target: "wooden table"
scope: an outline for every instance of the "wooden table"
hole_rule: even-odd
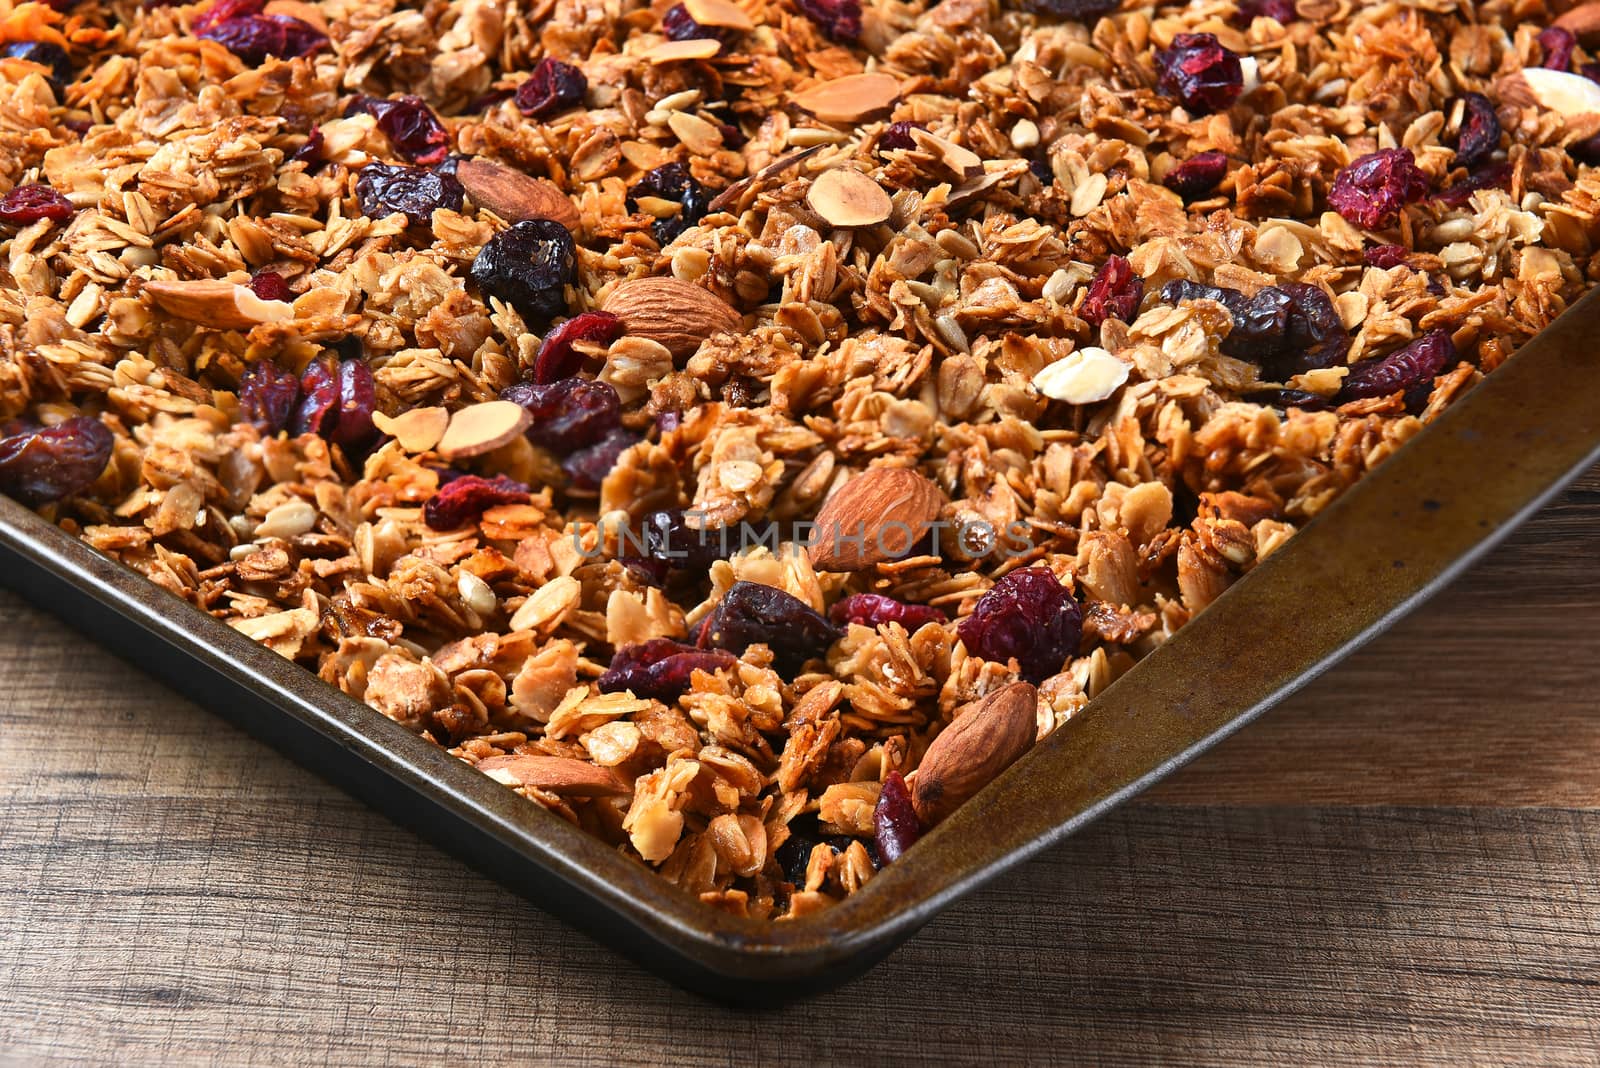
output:
[[[1458,584],[1372,646],[1166,784],[944,916],[865,979],[808,1003],[769,1013],[727,1011],[669,987],[441,853],[9,596],[0,598],[0,661],[5,681],[0,748],[0,1060],[281,1063],[532,1059],[544,1063],[892,1063],[914,1058],[997,1063],[1184,1061],[1595,1063],[1600,1034],[1600,468]]]

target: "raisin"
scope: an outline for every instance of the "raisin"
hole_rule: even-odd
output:
[[[358,448],[373,438],[377,432],[372,418],[376,407],[376,388],[373,373],[363,358],[344,360],[338,366],[338,411],[332,429],[330,440],[347,448]]]
[[[296,435],[309,433],[324,437],[330,434],[337,419],[340,399],[340,387],[338,371],[333,361],[326,357],[319,357],[312,360],[302,373],[299,384],[301,399],[294,418],[293,431]]]
[[[643,439],[639,435],[619,427],[611,431],[597,443],[569,454],[562,462],[562,467],[572,487],[587,490],[597,490],[614,467],[621,453]]]
[[[587,90],[587,80],[581,69],[546,55],[536,66],[530,77],[519,86],[514,97],[517,108],[527,117],[544,119],[579,104]]]
[[[65,88],[75,77],[75,70],[66,51],[54,43],[35,41],[9,42],[0,48],[0,57],[20,59],[44,67],[50,72],[49,81],[57,97],[61,96]]]
[[[858,593],[843,598],[832,606],[829,615],[836,627],[851,623],[875,627],[891,622],[899,623],[910,633],[929,623],[943,623],[948,619],[943,612],[931,606],[908,604],[883,595],[870,593]]]
[[[1243,90],[1243,74],[1238,55],[1221,45],[1215,35],[1207,33],[1175,35],[1170,47],[1157,55],[1161,72],[1158,87],[1161,92],[1177,99],[1194,114],[1201,115],[1228,109],[1238,98]]]
[[[566,310],[565,288],[574,281],[576,272],[576,249],[570,232],[561,223],[545,219],[532,219],[519,222],[492,237],[481,249],[469,268],[469,274],[486,300],[496,298],[516,309],[529,326],[540,328]]]
[[[250,279],[249,286],[256,296],[263,300],[282,301],[293,300],[293,295],[285,279],[275,271],[262,270],[255,273]]]
[[[1428,178],[1416,166],[1412,152],[1405,148],[1380,150],[1358,158],[1337,174],[1328,191],[1329,204],[1347,221],[1367,229],[1378,229],[1393,223],[1402,207],[1425,196],[1429,188]]]
[[[473,475],[459,475],[442,484],[437,492],[423,506],[423,519],[426,526],[437,531],[457,530],[478,520],[486,510],[500,505],[528,503],[531,499],[528,487],[504,475],[488,479]]]
[[[574,376],[582,365],[582,355],[573,348],[574,343],[580,341],[608,344],[621,335],[623,326],[619,316],[603,311],[591,311],[575,316],[549,332],[542,341],[534,360],[533,381],[540,384],[548,384]]]
[[[1337,397],[1341,402],[1386,396],[1431,383],[1447,367],[1458,360],[1451,333],[1443,329],[1433,329],[1390,355],[1363,360],[1351,366]]]
[[[641,584],[659,588],[665,585],[671,570],[664,561],[653,560],[640,557],[619,557],[618,562],[624,566],[635,581]]]
[[[1167,283],[1162,289],[1161,298],[1164,303],[1177,304],[1187,300],[1209,299],[1221,303],[1229,312],[1234,324],[1220,348],[1227,355],[1259,364],[1275,358],[1281,353],[1288,330],[1288,321],[1291,302],[1286,292],[1267,286],[1254,298],[1247,298],[1239,290],[1202,284],[1180,279]]]
[[[873,814],[874,830],[878,856],[883,864],[893,863],[922,836],[922,827],[912,803],[910,794],[901,772],[891,771],[885,776]]]
[[[1482,189],[1507,187],[1514,171],[1510,163],[1502,162],[1489,165],[1469,174],[1464,178],[1435,195],[1434,201],[1449,207],[1459,207],[1468,203],[1473,192]],[[1581,161],[1575,150],[1585,142],[1580,142],[1568,148]]]
[[[802,815],[790,821],[789,836],[773,855],[783,872],[785,879],[797,889],[804,887],[810,856],[818,845],[826,845],[835,857],[842,853],[856,840],[842,835],[823,835],[816,815]],[[880,863],[879,858],[873,857],[875,863]],[[875,847],[868,852],[876,852]]]
[[[1307,283],[1283,282],[1276,287],[1290,297],[1290,304],[1284,348],[1266,369],[1281,380],[1312,370],[1342,366],[1350,347],[1350,338],[1341,318],[1330,297],[1321,287]]]
[[[603,694],[628,690],[638,697],[672,702],[689,689],[692,672],[699,669],[708,672],[732,668],[738,662],[733,655],[723,650],[704,650],[666,638],[658,638],[618,648],[608,669],[598,680],[598,688]]]
[[[97,418],[77,416],[50,427],[10,424],[0,439],[0,490],[22,503],[35,506],[59,500],[88,489],[100,476],[109,461],[115,437]]]
[[[249,366],[241,377],[239,395],[241,419],[255,426],[265,435],[272,435],[286,428],[299,398],[299,376],[268,359],[260,359]]]
[[[1144,293],[1144,279],[1134,273],[1130,261],[1121,255],[1111,255],[1096,272],[1089,285],[1087,294],[1078,312],[1079,317],[1096,329],[1108,318],[1130,323],[1137,313]]]
[[[319,127],[313,127],[307,136],[306,141],[290,156],[290,160],[305,162],[309,173],[319,168],[322,163],[326,162],[323,155],[325,143],[325,136]]]
[[[1551,26],[1541,32],[1537,39],[1543,54],[1541,66],[1545,68],[1565,72],[1570,70],[1573,53],[1577,42],[1574,33],[1562,27]]]
[[[728,649],[738,655],[754,644],[765,644],[772,650],[775,668],[786,675],[794,675],[808,659],[821,655],[839,636],[828,620],[797,598],[777,588],[749,581],[738,581],[729,589],[710,616],[700,638],[701,647]]]
[[[1297,13],[1292,0],[1240,0],[1235,13],[1230,19],[1231,24],[1240,28],[1248,28],[1256,18],[1270,18],[1276,20],[1280,25],[1287,26],[1296,19]]]
[[[1447,124],[1441,139],[1445,144],[1455,149],[1457,164],[1470,169],[1483,162],[1499,148],[1502,129],[1492,102],[1484,95],[1474,91],[1453,96],[1444,108]]]
[[[75,210],[70,201],[60,192],[45,184],[32,183],[14,187],[0,199],[0,222],[16,225],[27,225],[43,219],[62,221],[71,217]]]
[[[709,201],[703,188],[682,163],[670,163],[655,168],[645,174],[640,181],[628,189],[625,202],[630,213],[639,211],[638,198],[651,197],[680,203],[682,210],[675,216],[656,220],[652,225],[652,233],[659,245],[665,247],[692,226],[697,225],[707,212]]]
[[[380,130],[399,154],[412,163],[430,165],[440,163],[448,156],[450,138],[446,128],[422,98],[414,95],[406,95],[393,100],[359,95],[346,113],[365,113],[374,117]]]
[[[1366,248],[1362,254],[1363,262],[1368,266],[1383,269],[1388,269],[1408,263],[1410,252],[1405,246],[1396,244],[1384,244]]]
[[[876,146],[879,151],[913,150],[917,147],[911,131],[916,130],[927,130],[924,125],[908,120],[902,120],[890,124],[881,132]]]
[[[1212,150],[1200,153],[1179,164],[1167,173],[1163,180],[1164,185],[1178,194],[1186,202],[1206,197],[1215,191],[1227,174],[1228,157],[1224,152]]]
[[[796,0],[796,6],[821,29],[825,36],[836,42],[851,43],[859,39],[862,29],[862,0]]]
[[[1327,398],[1317,394],[1295,389],[1282,388],[1256,391],[1243,395],[1243,399],[1260,405],[1286,410],[1291,407],[1309,411],[1321,411],[1329,407],[1330,402]]]
[[[643,521],[642,540],[647,558],[664,562],[673,568],[699,572],[706,571],[715,561],[728,558],[736,548],[726,527],[706,528],[691,526],[682,509],[652,511]]]
[[[516,383],[502,391],[499,398],[520,404],[534,419],[527,433],[529,440],[560,455],[566,455],[598,443],[620,425],[620,400],[614,388],[607,383],[575,377],[547,384],[531,383]]]
[[[1082,612],[1071,591],[1046,567],[1036,566],[1010,571],[979,599],[971,614],[960,622],[957,633],[970,654],[997,663],[1016,659],[1023,678],[1036,684],[1061,671],[1066,662],[1076,655],[1081,637]]]
[[[1573,143],[1568,146],[1568,153],[1579,163],[1592,166],[1600,165],[1600,133]],[[1439,199],[1444,201],[1446,194],[1453,192],[1453,187],[1440,195]],[[1461,202],[1465,202],[1465,196]]]
[[[733,28],[702,25],[695,20],[681,2],[668,9],[663,17],[662,28],[664,35],[669,39],[675,41],[702,39],[717,40],[725,50],[730,47],[739,34]]]
[[[1025,0],[1024,8],[1030,12],[1089,23],[1115,11],[1120,5],[1120,0]]]
[[[422,227],[430,226],[434,210],[445,209],[459,212],[464,206],[465,190],[454,176],[418,167],[369,162],[361,170],[356,186],[357,197],[364,215],[375,218],[382,218],[397,212],[405,215],[411,224]]]
[[[196,36],[218,42],[246,63],[259,65],[269,58],[291,58],[308,56],[328,45],[329,38],[310,24],[291,16],[254,14],[225,19],[196,32]]]

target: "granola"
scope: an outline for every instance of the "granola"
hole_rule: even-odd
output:
[[[1600,205],[1600,4],[1215,0],[1156,8],[1103,0],[685,0],[682,4],[512,0],[205,0],[200,4],[0,1],[0,487],[97,548],[721,909],[762,918],[798,917],[840,899],[1171,635],[1588,288]]]

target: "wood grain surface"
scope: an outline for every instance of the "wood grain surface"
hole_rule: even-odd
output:
[[[949,912],[872,973],[844,989],[778,1012],[729,1011],[673,989],[439,852],[8,595],[0,603],[0,1059],[10,1063],[425,1063],[476,1060],[562,1064],[1083,1063],[1179,1062],[1596,1064],[1600,1041],[1600,471],[1593,473],[1447,592],[1296,698],[1133,804]]]

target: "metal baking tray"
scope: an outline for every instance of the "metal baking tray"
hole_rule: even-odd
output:
[[[868,969],[946,907],[1114,807],[1260,714],[1432,594],[1600,456],[1600,295],[1592,292],[1160,648],[856,894],[832,909],[789,923],[743,920],[702,905],[639,864],[519,796],[234,630],[170,595],[9,500],[0,499],[0,581],[104,645],[547,909],[676,983],[724,1001],[776,1003],[835,985]]]

